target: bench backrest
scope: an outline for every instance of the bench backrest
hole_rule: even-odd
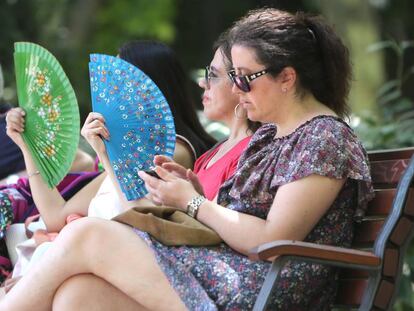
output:
[[[372,251],[382,259],[382,270],[369,273],[351,269],[342,269],[340,276],[338,294],[335,301],[336,306],[358,307],[362,310],[387,310],[391,308],[397,294],[404,256],[414,231],[414,148],[379,151],[369,153],[371,171],[376,197],[370,203],[365,217],[361,223],[356,224],[353,247]]]

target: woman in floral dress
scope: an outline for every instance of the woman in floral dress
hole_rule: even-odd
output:
[[[234,83],[233,91],[239,95],[241,104],[247,111],[249,119],[266,123],[254,135],[240,161],[235,175],[222,186],[216,202],[207,200],[195,190],[192,184],[161,167],[157,167],[158,179],[141,172],[154,201],[179,208],[216,231],[225,242],[215,247],[174,247],[162,245],[146,233],[127,228],[117,223],[90,219],[82,219],[65,228],[43,262],[17,284],[0,304],[14,310],[22,310],[35,304],[40,311],[55,308],[59,310],[87,310],[93,307],[103,310],[117,309],[128,310],[251,310],[271,263],[264,261],[251,262],[246,256],[249,250],[257,245],[275,240],[303,240],[328,245],[349,246],[352,238],[354,216],[360,216],[373,193],[365,151],[351,129],[342,119],[347,113],[346,99],[349,89],[350,67],[347,49],[321,18],[300,14],[295,15],[274,9],[262,9],[248,13],[228,31],[228,53],[231,57],[234,69],[229,73]],[[328,310],[335,294],[335,269],[323,265],[292,261],[286,264],[269,306],[270,310]],[[86,285],[96,288],[93,294],[75,289]],[[24,292],[29,302],[19,300],[19,294]],[[41,273],[47,266],[49,274]]]

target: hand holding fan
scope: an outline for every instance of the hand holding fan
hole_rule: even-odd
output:
[[[101,113],[104,117],[111,136],[109,141],[105,141],[107,152],[115,174],[122,190],[129,201],[141,198],[147,193],[144,183],[137,173],[141,170],[147,170],[153,167],[153,159],[155,155],[164,155],[172,157],[175,149],[175,130],[173,118],[168,104],[161,91],[146,74],[131,64],[119,58],[111,56],[98,54],[91,54],[89,64],[91,91],[93,111]]]
[[[79,134],[80,130],[78,105],[74,91],[64,71],[54,56],[41,46],[27,42],[17,42],[15,46],[14,58],[17,89],[19,104],[26,111],[25,130],[22,136],[32,155],[39,171],[44,180],[51,188],[57,185],[68,172],[74,160],[79,140]]]

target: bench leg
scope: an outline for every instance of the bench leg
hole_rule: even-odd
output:
[[[257,298],[254,306],[253,311],[265,311],[267,306],[275,285],[279,275],[280,270],[284,267],[289,258],[285,257],[280,257],[273,262],[262,287]]]

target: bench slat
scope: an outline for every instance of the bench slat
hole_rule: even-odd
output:
[[[396,187],[397,184],[402,175],[405,171],[409,163],[409,159],[403,159],[399,160],[389,160],[374,162],[371,163],[371,176],[374,183],[375,188],[387,188]]]
[[[389,214],[391,207],[392,202],[394,198],[396,190],[394,189],[378,189],[380,190],[375,190],[375,196],[373,200],[368,203],[367,209],[366,216],[385,216]]]

